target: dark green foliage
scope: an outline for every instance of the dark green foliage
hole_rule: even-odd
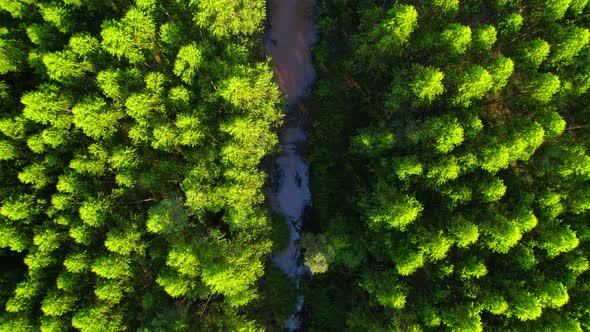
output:
[[[587,1],[508,1],[408,1],[402,5],[376,1],[345,2],[323,1],[319,18],[320,42],[315,51],[320,78],[307,105],[314,113],[308,156],[311,161],[311,181],[314,200],[314,231],[311,249],[320,252],[335,250],[327,272],[315,276],[310,284],[306,300],[311,330],[480,331],[580,331],[590,326],[588,280],[589,232],[583,221],[588,218],[589,157],[588,120],[585,72],[589,65]],[[414,8],[416,24],[412,25],[411,38],[385,49],[381,43],[396,34],[383,34],[387,14],[399,13],[401,8]],[[335,299],[345,300],[352,293],[357,297],[344,308],[325,303]],[[331,286],[343,280],[355,280],[358,286],[335,289]],[[401,23],[390,23],[389,32],[404,27]],[[312,254],[307,264],[317,265]],[[326,306],[335,306],[329,314]]]
[[[287,319],[291,313],[293,313],[297,304],[297,300],[298,292],[292,280],[291,280],[282,272],[277,268],[271,265],[267,265],[264,278],[267,302],[268,301],[277,325],[279,325]]]
[[[289,242],[290,238],[290,234],[289,227],[284,218],[276,214],[272,214],[270,218],[271,220],[271,238],[273,245],[272,252],[279,252],[286,248]]]

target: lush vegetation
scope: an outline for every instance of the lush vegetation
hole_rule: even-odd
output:
[[[321,0],[317,23],[321,42],[313,49],[319,78],[305,107],[313,113],[306,154],[311,163],[313,210],[300,243],[314,278],[302,280],[300,291],[267,257],[285,246],[288,230],[281,217],[270,213],[263,194],[268,170],[262,163],[276,153],[283,101],[261,46],[266,2],[258,0],[97,1],[93,0],[0,0],[0,305],[0,331],[246,331],[275,330],[291,314],[301,290],[305,295],[305,329],[313,331],[577,331],[590,330],[590,227],[587,223],[590,207],[590,98],[590,7],[587,0],[419,0],[413,1]]]
[[[314,198],[314,221],[305,229],[319,239],[309,244],[319,272],[329,263],[328,271],[315,276],[308,286],[309,330],[495,331],[580,331],[590,329],[590,279],[588,258],[590,254],[590,228],[587,222],[590,205],[589,107],[588,90],[590,86],[589,7],[586,0],[482,0],[352,1],[326,0],[320,2],[320,42],[315,49],[316,65],[321,76],[307,105],[314,110],[313,129],[307,153],[312,163],[312,191]]]
[[[266,175],[260,167],[261,159],[277,149],[277,128],[282,120],[282,100],[271,69],[260,50],[265,16],[264,1],[163,1],[149,0],[123,1],[65,0],[61,1],[1,0],[0,5],[0,248],[1,265],[0,276],[0,331],[94,331],[255,330],[263,323],[255,323],[260,308],[269,306],[257,282],[264,273],[273,235],[284,237],[280,230],[273,230],[264,202],[263,187]]]

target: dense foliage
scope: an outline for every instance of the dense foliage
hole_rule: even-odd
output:
[[[317,272],[329,271],[315,276],[308,287],[309,330],[495,331],[580,331],[590,329],[590,228],[587,222],[590,205],[589,107],[588,90],[590,86],[589,7],[586,0],[477,0],[355,1],[321,0],[319,25],[321,43],[314,50],[320,78],[307,105],[316,112],[308,152],[312,165],[312,191],[314,198],[314,219],[306,229],[317,239],[307,245]]]
[[[266,175],[259,166],[262,159],[274,150],[278,141],[276,131],[282,120],[282,100],[271,70],[260,51],[265,14],[265,2],[248,0],[229,1],[83,0],[44,1],[22,0],[0,0],[0,248],[1,269],[0,274],[0,331],[90,331],[257,330],[252,309],[265,301],[256,283],[264,273],[264,265],[273,245],[272,234],[285,235],[271,228],[262,190]]]
[[[314,52],[320,78],[306,104],[313,113],[307,155],[311,163],[313,213],[300,242],[313,277],[301,281],[301,290],[268,260],[269,253],[285,247],[289,228],[264,205],[262,160],[276,151],[283,101],[261,47],[266,2],[257,0],[96,1],[92,0],[0,0],[0,327],[0,331],[194,331],[274,330],[291,314],[301,291],[305,294],[306,330],[319,331],[581,331],[590,329],[590,227],[587,223],[590,207],[590,122],[590,7],[587,0],[511,0],[319,1],[318,27],[321,39]]]

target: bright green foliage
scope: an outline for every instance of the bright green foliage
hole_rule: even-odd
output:
[[[52,257],[50,253],[36,249],[29,252],[25,257],[23,261],[27,266],[29,270],[29,275],[34,278],[38,277],[42,272],[43,270],[48,268],[56,263],[56,259]]]
[[[123,279],[127,277],[131,277],[132,275],[131,267],[128,259],[119,256],[113,255],[109,255],[107,256],[103,256],[96,258],[92,264],[91,270],[96,274],[101,277],[109,279]]]
[[[29,40],[33,43],[37,45],[46,49],[55,44],[56,41],[54,36],[51,35],[55,33],[55,31],[51,25],[46,23],[42,24],[33,23],[27,27],[26,32]]]
[[[186,276],[195,277],[199,274],[199,267],[200,263],[197,255],[199,248],[188,244],[179,243],[174,245],[173,245],[168,255],[166,262],[167,265],[173,268],[181,274]]]
[[[145,250],[145,245],[141,238],[142,233],[134,226],[130,227],[122,228],[113,228],[106,233],[107,237],[104,243],[105,247],[110,251],[127,257],[133,253],[143,254]]]
[[[545,226],[542,230],[542,234],[541,236],[542,240],[540,247],[546,250],[549,256],[556,256],[562,253],[571,251],[579,245],[579,240],[576,236],[576,233],[570,229],[569,225],[553,225],[549,226]]]
[[[65,259],[63,263],[65,267],[69,272],[76,273],[82,273],[88,271],[90,268],[90,264],[89,255],[85,252],[80,252],[74,253],[68,255]]]
[[[494,172],[505,168],[509,166],[511,160],[510,151],[506,146],[495,146],[490,147],[485,147],[482,151],[482,159],[481,166],[483,170]]]
[[[459,186],[455,188],[448,186],[441,186],[440,193],[451,200],[450,204],[455,206],[460,203],[466,203],[472,201],[473,197],[473,190],[466,186]]]
[[[52,316],[61,316],[69,312],[73,311],[77,298],[72,295],[57,291],[50,291],[46,296],[42,302],[41,309],[45,315]]]
[[[50,53],[43,55],[43,62],[47,70],[48,76],[53,80],[63,83],[74,82],[84,77],[85,73],[92,70],[92,66],[85,62],[78,62],[75,56],[75,54],[70,51],[61,51],[63,52]]]
[[[435,148],[436,151],[440,153],[447,153],[453,150],[457,146],[463,142],[464,138],[464,131],[456,118],[450,117],[444,117],[440,118],[432,118],[426,121],[416,133],[412,136],[415,140],[428,143]]]
[[[484,303],[485,309],[486,310],[493,314],[498,315],[503,314],[508,308],[508,304],[503,296],[495,294],[489,294]]]
[[[528,211],[522,210],[524,211],[520,211],[519,215],[515,217],[515,220],[519,226],[519,227],[523,232],[527,232],[533,230],[538,224],[538,220],[537,218],[532,211]]]
[[[106,165],[108,154],[103,145],[97,144],[89,145],[86,153],[79,153],[70,161],[69,168],[73,169],[76,173],[81,174],[103,175],[106,170]]]
[[[182,43],[184,38],[182,28],[182,26],[175,22],[167,22],[163,24],[159,27],[159,37],[162,43],[166,44],[170,46],[175,46]]]
[[[461,280],[477,279],[485,276],[488,272],[485,262],[474,257],[471,257],[468,261],[464,262],[459,269],[459,275]]]
[[[488,69],[489,73],[492,75],[493,85],[492,91],[496,92],[506,86],[514,70],[514,62],[509,58],[498,56],[489,64]]]
[[[176,60],[174,64],[174,74],[180,77],[184,83],[190,84],[192,80],[195,76],[198,70],[201,66],[203,59],[203,52],[197,45],[193,43],[182,47],[179,51]]]
[[[19,230],[16,226],[9,223],[2,219],[2,224],[0,224],[0,248],[9,248],[16,252],[21,252],[25,250],[30,244],[30,240],[23,234],[19,232]]]
[[[277,102],[281,97],[278,87],[274,84],[272,71],[266,69],[266,67],[260,65],[252,69],[241,70],[239,75],[232,76],[222,81],[218,86],[219,94],[223,99],[242,113],[258,115],[270,124],[274,124],[281,119],[283,115],[281,111],[276,109]]]
[[[460,172],[460,167],[458,158],[453,157],[448,158],[444,158],[434,163],[428,167],[426,174],[426,178],[433,182],[436,185],[441,185],[451,180],[455,179],[459,176]]]
[[[557,308],[561,307],[566,304],[569,300],[569,296],[567,290],[565,286],[559,282],[553,281],[548,280],[543,282],[543,285],[540,291],[540,295],[539,297],[542,305],[546,307],[553,308]]]
[[[33,238],[33,244],[36,245],[38,250],[42,252],[51,252],[56,250],[60,248],[61,243],[64,239],[64,234],[50,228],[48,228],[42,231],[38,229]]]
[[[2,201],[2,205],[0,207],[0,215],[14,221],[22,221],[26,222],[33,217],[39,212],[38,207],[39,201],[36,201],[34,196],[25,194],[24,195],[12,196],[7,198]]]
[[[131,63],[140,63],[145,61],[145,52],[154,48],[156,33],[156,26],[152,17],[136,8],[132,8],[127,11],[122,19],[117,21],[108,21],[104,23],[101,31],[102,41],[102,47],[110,54],[120,59],[124,58],[128,59]]]
[[[96,286],[94,292],[97,298],[112,305],[120,303],[121,301],[129,290],[124,287],[120,282],[111,280],[99,279]]]
[[[98,331],[113,332],[123,330],[124,326],[123,322],[124,318],[121,313],[111,310],[111,308],[105,304],[96,304],[89,307],[76,311],[72,318],[72,326],[83,332],[93,332]]]
[[[559,27],[552,38],[554,41],[551,55],[548,62],[555,66],[561,66],[571,64],[577,55],[588,43],[590,39],[590,30],[577,27],[564,28]]]
[[[227,133],[232,139],[231,143],[223,147],[222,152],[223,161],[227,164],[232,164],[236,166],[251,166],[257,162],[264,154],[268,153],[269,149],[277,143],[276,138],[272,135],[266,134],[266,130],[267,124],[261,122],[255,123],[246,119],[240,118],[235,118],[230,122],[223,123],[221,128],[223,132]]]
[[[523,65],[529,66],[533,68],[538,68],[549,55],[551,46],[543,39],[538,38],[524,43],[521,47],[521,54],[519,58]]]
[[[451,239],[445,236],[441,231],[436,234],[431,234],[429,239],[418,246],[426,258],[431,261],[437,261],[445,258],[453,243]]]
[[[481,182],[478,185],[478,190],[482,196],[482,200],[486,202],[493,202],[498,200],[502,198],[506,191],[506,187],[501,179],[496,177],[494,177]]]
[[[545,132],[545,136],[549,139],[555,138],[563,133],[567,125],[565,120],[556,112],[552,111],[548,111],[541,114],[539,120]]]
[[[501,253],[507,253],[523,237],[520,229],[515,221],[509,220],[505,217],[501,215],[491,215],[482,226],[482,234],[486,237],[487,247],[494,252]]]
[[[162,287],[163,287],[167,294],[175,298],[186,296],[190,297],[196,286],[194,280],[189,279],[185,276],[179,274],[172,271],[166,271],[162,273],[157,277],[156,282]]]
[[[241,306],[256,298],[257,294],[250,288],[250,284],[254,283],[263,273],[262,266],[262,262],[254,257],[256,252],[241,251],[232,257],[223,258],[219,257],[214,261],[210,261],[203,265],[202,272],[202,280],[213,292],[222,294],[226,297],[228,306]],[[224,243],[225,247],[231,250],[236,250],[236,243]]]
[[[404,46],[408,41],[412,32],[418,27],[418,14],[415,8],[410,5],[404,5],[396,3],[387,13],[387,19],[382,24],[384,35],[377,47],[384,51],[391,47],[397,47]]]
[[[79,223],[81,224],[76,224],[71,226],[68,233],[71,238],[78,244],[83,244],[87,246],[91,244],[95,240],[96,234],[92,227],[85,224]]]
[[[535,14],[547,20],[552,21],[558,20],[562,18],[565,14],[572,0],[539,0],[535,2],[538,7]]]
[[[108,97],[114,99],[118,99],[122,98],[122,93],[120,84],[119,79],[120,81],[122,75],[118,71],[112,70],[105,70],[98,73],[97,78],[98,84],[101,89],[103,94]]]
[[[30,9],[30,5],[32,4],[32,1],[28,1],[24,0],[26,1],[4,1],[0,2],[0,8],[3,10],[8,12],[13,17],[18,18],[22,18],[22,17],[26,11]]]
[[[72,273],[67,272],[63,272],[58,276],[56,280],[56,284],[57,288],[65,291],[72,292],[80,291],[84,285],[83,279],[79,275]]]
[[[176,106],[180,108],[188,106],[191,96],[189,90],[182,86],[178,86],[170,89],[169,96],[170,101]]]
[[[168,199],[161,202],[149,210],[147,222],[147,230],[154,233],[171,234],[178,230],[183,228],[188,220],[188,215],[182,206],[182,202],[176,199]]]
[[[516,13],[511,13],[502,18],[498,25],[500,33],[506,36],[512,36],[516,34],[521,30],[523,23],[524,19],[520,14]]]
[[[402,276],[408,276],[412,274],[422,267],[424,266],[425,261],[424,256],[422,252],[412,250],[407,248],[403,248],[397,251],[391,259],[396,265],[396,269],[398,274]]]
[[[312,233],[305,233],[301,240],[301,246],[305,251],[305,263],[314,274],[327,272],[329,266],[334,260],[335,256],[335,252],[331,245],[327,241],[323,234],[316,235]]]
[[[396,175],[402,180],[404,180],[413,175],[421,175],[423,171],[423,167],[421,163],[417,159],[415,156],[410,156],[408,157],[403,157],[394,159],[392,165],[394,169]]]
[[[42,284],[40,281],[33,279],[26,279],[26,280],[19,282],[14,290],[14,296],[9,299],[6,303],[6,311],[16,313],[14,312],[19,312],[26,311],[32,302],[34,298],[40,295],[42,290]]]
[[[205,136],[205,127],[202,122],[198,113],[194,112],[196,113],[191,114],[179,115],[176,120],[175,125],[178,129],[178,135],[179,143],[186,146],[194,147],[199,145],[203,143]]]
[[[21,100],[22,104],[24,105],[23,114],[26,118],[41,124],[50,124],[59,128],[68,128],[71,124],[71,120],[68,114],[69,108],[71,107],[70,102],[64,95],[60,93],[57,87],[52,85],[42,85],[39,91],[30,92],[24,95]]]
[[[485,25],[474,29],[473,34],[473,45],[477,48],[485,51],[489,51],[492,47],[496,41],[497,35],[496,29],[491,25]]]
[[[7,39],[7,36],[5,35],[6,29],[4,28],[0,28],[0,74],[4,74],[17,71],[19,68],[23,59],[25,58],[25,54],[19,46],[15,40]]]
[[[110,110],[106,102],[102,99],[98,97],[93,98],[86,98],[77,104],[72,109],[74,125],[82,130],[87,135],[95,139],[105,138],[109,138],[117,131],[117,121],[122,118],[121,112],[114,110]]]
[[[444,86],[442,82],[445,76],[443,72],[433,67],[427,67],[425,68],[421,68],[415,77],[410,85],[412,91],[417,98],[422,102],[431,103],[437,96],[441,95],[444,91]]]
[[[554,94],[556,94],[559,90],[561,83],[558,77],[550,73],[543,73],[535,76],[530,80],[526,86],[528,92],[533,100],[542,103],[546,103],[550,101]]]
[[[13,159],[17,157],[18,153],[17,149],[8,141],[0,141],[0,161]]]
[[[453,218],[448,226],[448,230],[452,237],[458,247],[466,247],[474,243],[478,240],[480,234],[479,231],[478,226],[470,222],[461,216],[456,216],[458,217]]]
[[[55,27],[61,32],[67,32],[72,26],[71,18],[68,11],[65,7],[60,4],[56,4],[52,3],[51,4],[41,3],[39,5],[40,13],[45,21],[49,23]]]
[[[588,0],[572,0],[570,3],[570,5],[569,10],[575,14],[576,15],[580,15],[585,8],[586,8],[588,4]]]
[[[458,11],[459,7],[459,0],[432,0],[432,4],[443,12],[445,13]]]
[[[8,117],[0,118],[0,132],[9,137],[13,139],[23,139],[27,120],[20,116],[18,117],[14,117],[12,118]],[[2,83],[0,83],[0,90],[2,86]]]
[[[403,230],[411,223],[418,218],[423,208],[419,201],[408,195],[402,195],[385,186],[385,184],[378,184],[376,189],[372,196],[371,205],[367,210],[367,215],[371,226],[383,226],[387,228],[395,228]]]
[[[149,121],[149,119],[163,113],[164,109],[162,102],[157,95],[154,96],[149,94],[141,93],[130,95],[130,97],[125,101],[126,113],[138,122],[138,128],[143,128],[147,129],[145,123]],[[139,141],[147,139],[145,136],[134,140]],[[134,132],[130,132],[130,138],[133,138]]]
[[[512,300],[512,305],[510,310],[519,320],[523,321],[532,320],[538,318],[542,313],[542,308],[539,300],[535,298],[533,294],[523,290],[516,290],[511,294]]]
[[[109,158],[109,163],[112,168],[116,170],[134,170],[139,166],[140,162],[137,151],[136,149],[129,147],[125,148],[121,147],[117,147],[113,152]]]
[[[80,33],[72,36],[70,39],[68,44],[72,52],[77,55],[84,58],[94,55],[99,52],[100,48],[100,42],[96,38],[91,35],[87,33]]]
[[[33,165],[26,166],[18,175],[19,180],[23,183],[32,185],[32,187],[36,189],[40,189],[46,186],[50,183],[50,179],[47,173],[46,166],[42,164],[31,164]]]
[[[470,27],[457,24],[453,23],[446,27],[446,28],[441,34],[441,41],[448,53],[452,56],[456,56],[465,53],[470,46],[472,38],[472,32]]]
[[[59,317],[52,317],[50,318],[47,316],[40,318],[41,323],[40,330],[42,332],[56,332],[67,331],[69,325],[69,321],[70,320]]]
[[[494,82],[493,77],[487,70],[480,66],[474,65],[459,76],[456,95],[453,101],[454,104],[466,107],[470,105],[475,100],[480,99],[490,90],[494,87]]]
[[[93,227],[99,227],[104,225],[108,218],[109,202],[106,198],[90,198],[82,203],[79,210],[79,214],[82,221],[87,225]]]
[[[398,309],[402,309],[405,305],[407,301],[408,290],[393,273],[380,273],[378,274],[365,276],[362,281],[364,286],[377,300],[382,305]]]
[[[264,3],[244,0],[217,0],[213,1],[191,0],[190,2],[195,8],[193,20],[197,23],[199,27],[209,30],[216,37],[223,38],[235,35],[248,35],[258,31],[261,27],[265,18],[265,8]],[[298,10],[305,10],[303,7]]]

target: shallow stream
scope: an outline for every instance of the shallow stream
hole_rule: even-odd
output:
[[[298,288],[301,276],[310,271],[301,262],[301,249],[298,244],[305,209],[311,205],[311,194],[309,188],[309,177],[308,166],[298,152],[298,146],[307,139],[303,129],[304,117],[299,106],[299,101],[307,94],[315,77],[310,48],[317,40],[313,21],[315,5],[314,0],[268,0],[269,27],[264,39],[265,53],[272,58],[272,64],[279,87],[286,96],[288,104],[285,110],[285,123],[280,134],[282,153],[275,161],[278,189],[270,195],[275,212],[284,217],[290,231],[289,245],[282,251],[271,254],[271,258],[275,265],[291,278]],[[299,316],[303,306],[304,297],[300,296],[297,300],[297,307],[284,325],[285,330],[292,331],[298,329],[301,324]]]

